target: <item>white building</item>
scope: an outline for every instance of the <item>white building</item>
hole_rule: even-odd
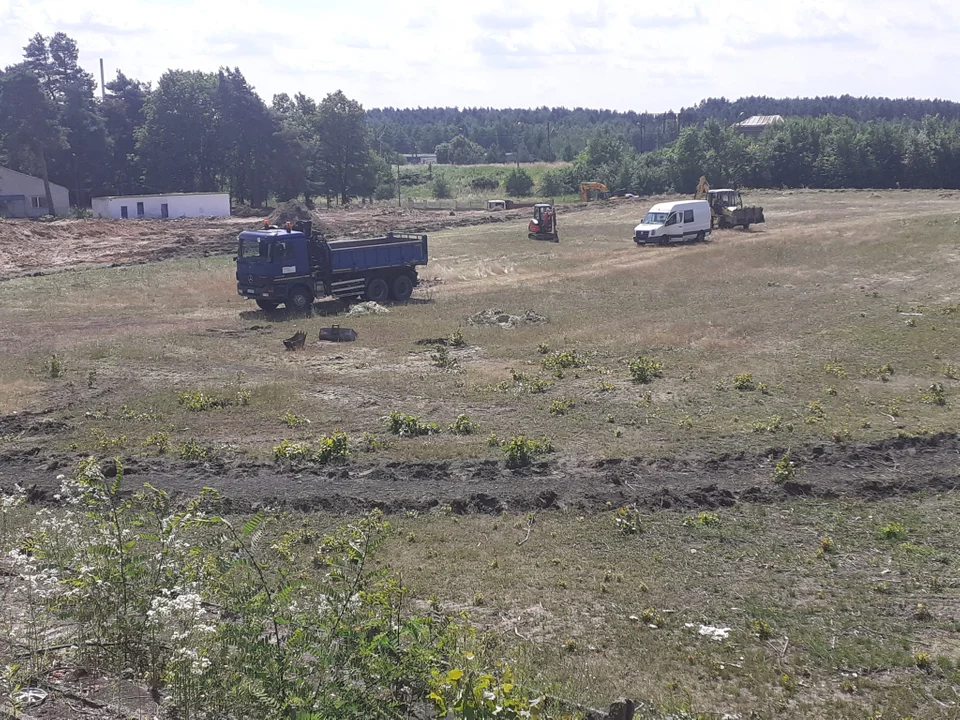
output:
[[[172,193],[157,195],[111,196],[92,198],[92,212],[94,217],[122,219],[153,218],[210,217],[228,217],[231,213],[230,196],[226,193]]]
[[[64,187],[51,182],[50,186],[53,203],[53,213],[47,207],[47,200],[42,179],[27,175],[4,167],[0,167],[0,218],[31,218],[54,214],[65,215],[69,210],[69,191]]]

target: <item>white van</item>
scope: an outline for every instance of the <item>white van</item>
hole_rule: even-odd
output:
[[[711,231],[711,209],[707,200],[690,200],[656,204],[651,208],[642,222],[635,227],[634,240],[639,246],[647,243],[664,245],[674,242],[681,242],[691,240],[704,241]]]

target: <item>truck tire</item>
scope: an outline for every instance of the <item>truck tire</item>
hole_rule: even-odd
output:
[[[749,231],[750,223],[744,223],[742,226],[743,230],[745,231]]]
[[[389,295],[389,288],[386,280],[380,277],[376,277],[369,280],[366,288],[365,297],[368,301],[378,302],[383,302],[387,300]]]
[[[404,302],[410,299],[413,291],[413,283],[409,276],[405,274],[400,274],[393,280],[392,291],[392,295],[393,299],[400,302]]]
[[[297,286],[291,290],[285,302],[287,309],[294,312],[309,312],[312,306],[314,298],[309,289],[304,286]]]
[[[276,310],[279,303],[274,301],[266,300],[256,299],[256,303],[260,309],[266,312],[272,312]]]

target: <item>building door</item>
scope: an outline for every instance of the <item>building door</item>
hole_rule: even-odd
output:
[[[122,205],[121,207],[120,205],[121,217],[123,219],[127,219],[128,217],[128,208],[126,205]]]
[[[161,206],[161,217],[165,219],[169,217],[168,203],[162,203]]]
[[[142,202],[137,202],[137,213],[138,217],[143,217],[145,213],[144,207],[144,203]]]

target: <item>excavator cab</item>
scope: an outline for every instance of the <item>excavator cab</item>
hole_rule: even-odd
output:
[[[534,206],[534,212],[528,228],[528,238],[538,240],[545,240],[553,242],[559,242],[559,235],[557,229],[556,211],[551,204],[538,204]]]

